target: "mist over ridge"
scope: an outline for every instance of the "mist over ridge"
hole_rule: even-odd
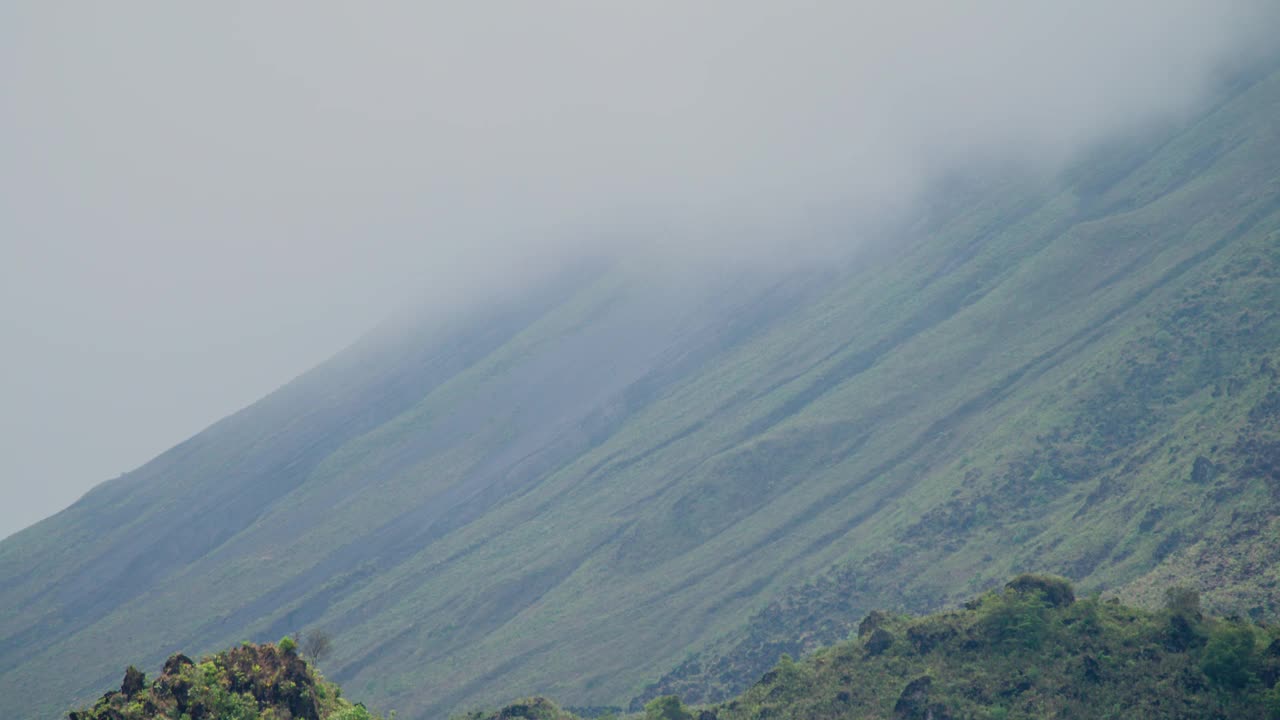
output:
[[[819,260],[912,199],[938,175],[979,164],[1042,176],[1101,139],[1184,114],[1211,93],[1222,72],[1264,49],[1276,17],[1274,2],[977,3],[633,3],[447,4],[389,3],[376,10],[323,3],[228,3],[196,8],[157,3],[78,9],[51,3],[12,3],[0,10],[1,62],[0,278],[5,300],[0,325],[13,340],[5,360],[2,483],[30,500],[9,505],[0,533],[11,531],[65,504],[94,482],[129,468],[268,391],[340,348],[410,297],[444,308],[509,287],[579,254],[636,255],[659,266]]]

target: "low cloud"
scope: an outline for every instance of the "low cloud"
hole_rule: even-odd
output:
[[[6,443],[0,477],[7,487],[46,478],[57,491],[42,512],[114,471],[123,470],[303,370],[410,296],[469,297],[518,282],[529,273],[585,252],[753,256],[829,242],[834,231],[904,206],[935,177],[977,163],[998,163],[1047,174],[1101,139],[1186,113],[1204,99],[1227,70],[1264,51],[1278,18],[1275,3],[1252,0],[808,2],[631,2],[141,3],[89,5],[41,1],[0,8],[0,242],[4,332],[20,347],[6,359]],[[64,451],[90,433],[97,438],[80,453]]]

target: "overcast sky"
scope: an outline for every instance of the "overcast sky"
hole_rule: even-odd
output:
[[[0,7],[0,537],[67,506],[92,485],[128,470],[262,395],[344,346],[409,296],[427,293],[457,303],[519,280],[529,268],[590,249],[689,257],[765,254],[799,244],[853,218],[909,204],[913,193],[938,174],[970,162],[1009,162],[1046,173],[1091,142],[1189,111],[1214,86],[1224,65],[1261,49],[1276,26],[1275,4],[1253,0],[1004,0],[900,2],[732,0],[388,2],[10,2]]]

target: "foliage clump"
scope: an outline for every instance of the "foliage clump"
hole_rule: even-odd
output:
[[[1055,607],[1061,607],[1069,605],[1075,602],[1075,595],[1073,587],[1067,579],[1052,575],[1040,574],[1023,574],[1016,577],[1005,585],[1006,589],[1021,594],[1029,594],[1038,593],[1046,604]]]
[[[990,596],[979,608],[980,627],[985,640],[992,645],[1007,649],[1019,646],[1031,649],[1041,648],[1050,632],[1050,609],[1056,607],[1039,594],[1022,593],[1014,590],[1007,590],[1003,593]]]
[[[286,636],[279,644],[245,645],[194,661],[181,654],[172,656],[165,664],[162,672],[153,682],[147,682],[143,674],[130,665],[119,691],[108,692],[91,706],[69,713],[72,720],[380,720],[364,707],[344,700],[338,687],[322,679],[297,653],[294,641]]]
[[[1202,654],[1200,668],[1213,683],[1224,688],[1237,690],[1246,687],[1256,680],[1255,670],[1257,665],[1255,656],[1256,640],[1254,628],[1238,623],[1224,623],[1214,629]]]

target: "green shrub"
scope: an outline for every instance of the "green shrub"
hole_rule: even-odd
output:
[[[1040,593],[1025,594],[1011,589],[995,597],[984,607],[986,611],[981,621],[982,627],[995,644],[1033,649],[1041,648],[1049,632],[1048,606]]]
[[[1264,698],[1264,704],[1269,716],[1273,720],[1280,720],[1280,681],[1278,681],[1266,694]]]
[[[1254,680],[1253,668],[1255,661],[1255,635],[1250,627],[1234,623],[1224,623],[1215,628],[1211,633],[1207,644],[1204,649],[1200,665],[1202,671],[1215,684],[1224,688],[1239,689],[1244,687]]]
[[[1062,607],[1070,605],[1075,601],[1074,588],[1068,580],[1059,576],[1043,574],[1023,574],[1016,577],[1005,585],[1006,589],[1022,594],[1028,594],[1039,593],[1045,602],[1054,607]]]
[[[375,720],[375,717],[362,705],[357,704],[353,706],[345,708],[329,716],[326,720]]]
[[[297,651],[297,642],[290,636],[286,635],[279,641],[278,646],[281,651],[287,654],[291,654]]]

